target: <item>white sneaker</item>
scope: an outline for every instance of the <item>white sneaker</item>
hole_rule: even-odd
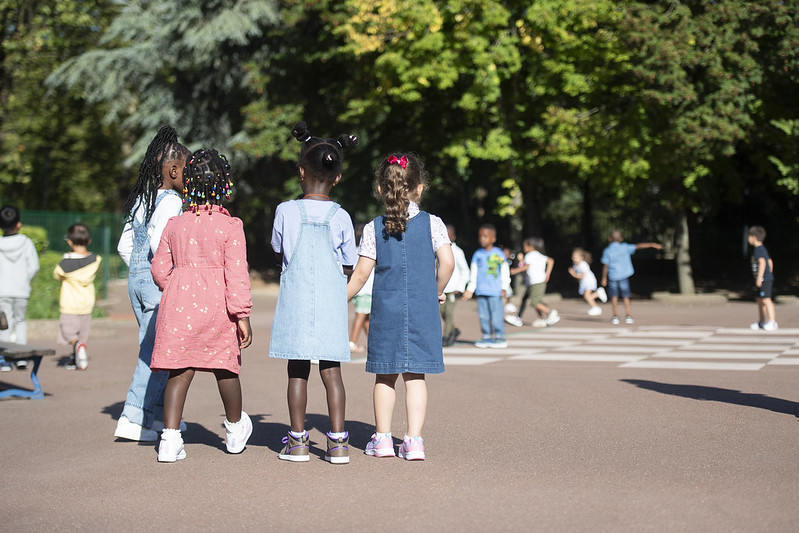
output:
[[[158,433],[154,430],[143,427],[142,425],[131,422],[126,416],[120,416],[114,435],[115,437],[133,441],[146,442],[154,442],[158,440]]]
[[[519,327],[523,326],[523,322],[521,318],[516,315],[509,314],[504,316],[504,320],[509,324],[514,326]]]
[[[495,339],[489,346],[489,348],[501,349],[509,347],[508,346],[508,342],[504,339]]]
[[[79,343],[76,347],[75,353],[76,367],[79,370],[85,370],[88,366],[88,361],[87,348],[85,343]]]
[[[762,325],[762,329],[766,331],[774,331],[778,329],[778,325],[776,321],[768,321]]]
[[[548,326],[549,325],[550,326],[555,324],[559,322],[560,321],[560,317],[558,311],[554,309],[551,309],[546,320]]]
[[[625,319],[625,323],[628,324],[633,324],[634,322],[634,320],[631,316],[627,315]]]
[[[548,326],[549,325],[547,320],[545,319],[539,319],[541,318],[537,319],[532,322],[532,326],[535,328],[544,328]]]
[[[251,420],[247,413],[242,410],[240,422],[235,423],[231,423],[226,420],[224,422],[226,433],[226,445],[228,452],[235,454],[241,453],[244,449],[248,440],[252,433],[253,428]]]
[[[518,309],[516,305],[511,302],[510,302],[506,304],[505,303],[504,310],[506,313],[513,314],[518,312]]]
[[[158,454],[158,462],[165,462],[172,463],[186,458],[183,439],[179,430],[168,429],[163,432],[159,445]]]
[[[608,299],[607,294],[605,288],[601,286],[597,288],[596,292],[598,297],[601,302],[606,303]]]
[[[152,425],[151,429],[157,432],[162,432],[164,429],[164,421],[160,420],[155,420]],[[187,426],[185,422],[181,420],[179,424],[179,428],[181,432],[185,432],[187,430]]]
[[[588,315],[593,316],[598,316],[602,314],[602,309],[598,306],[592,306],[594,307],[590,307],[587,313]]]
[[[616,325],[620,324],[620,322],[619,317],[614,315],[611,320],[611,324]]]
[[[485,338],[487,339],[482,339],[474,343],[474,346],[478,348],[489,348],[493,344],[493,340],[489,338]]]

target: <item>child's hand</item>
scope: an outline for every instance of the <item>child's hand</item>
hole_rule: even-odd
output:
[[[249,317],[238,318],[237,328],[238,330],[239,344],[241,349],[247,348],[251,344],[252,340],[252,334]]]
[[[446,296],[443,292],[438,294],[438,300],[440,305],[445,303],[447,297]]]
[[[462,299],[462,300],[467,301],[471,299],[473,295],[473,291],[467,291],[463,294]]]

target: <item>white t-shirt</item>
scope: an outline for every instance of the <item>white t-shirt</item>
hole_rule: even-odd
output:
[[[577,274],[582,274],[582,276],[579,280],[579,293],[582,294],[587,290],[595,291],[597,288],[597,280],[588,263],[584,260],[573,266],[574,270]]]
[[[182,213],[183,201],[180,196],[173,194],[167,194],[160,202],[151,216],[147,231],[150,241],[150,248],[154,255],[159,245],[162,233],[169,219]],[[128,221],[125,225],[118,243],[117,252],[128,267],[133,249],[134,233],[132,224]],[[145,209],[139,198],[134,209],[134,219],[141,224],[144,220]],[[168,191],[164,189],[158,192],[158,198]]]
[[[358,255],[364,256],[371,259],[376,260],[376,243],[374,219],[364,226],[362,237],[358,251]],[[436,251],[442,246],[450,243],[446,226],[440,218],[434,215],[430,214],[431,236],[433,250]],[[409,202],[408,213],[411,219],[420,212],[419,206],[414,202]]]
[[[276,210],[271,240],[271,244],[274,251],[282,254],[282,270],[286,269],[290,260],[298,239],[301,223],[301,216],[299,208],[295,201],[289,201],[279,204]],[[331,240],[339,266],[354,266],[357,260],[354,231],[350,215],[343,208],[339,208],[330,220]],[[304,205],[309,220],[316,222],[324,221],[332,205],[332,201],[301,200]]]
[[[548,257],[537,251],[532,251],[525,254],[524,259],[525,264],[527,267],[526,274],[528,286],[529,285],[537,284],[546,282],[546,270]]]

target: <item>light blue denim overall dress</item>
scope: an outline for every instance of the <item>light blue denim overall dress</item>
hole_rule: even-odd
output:
[[[374,220],[377,258],[374,274],[373,294],[368,341],[366,371],[378,374],[416,373],[429,374],[444,372],[441,328],[435,267],[435,255],[432,244],[430,218],[428,213],[421,211],[407,222],[405,233],[398,237],[385,235],[382,215]]]
[[[137,221],[134,216],[132,223],[134,234],[134,243],[129,265],[128,293],[139,327],[138,339],[140,348],[137,363],[126,399],[122,414],[132,422],[150,428],[154,420],[163,420],[163,395],[169,372],[152,372],[150,366],[154,344],[156,327],[156,319],[161,297],[161,292],[153,281],[150,268],[153,255],[146,223]],[[156,197],[155,209],[168,194],[179,196],[174,190],[167,190]]]
[[[286,269],[281,274],[279,292],[273,322],[269,356],[273,358],[303,360],[320,360],[345,362],[350,360],[348,329],[348,314],[346,288],[347,278],[342,272],[331,241],[330,221],[340,206],[334,202],[322,223],[309,220],[302,200],[296,200],[301,214],[301,225],[298,239]]]

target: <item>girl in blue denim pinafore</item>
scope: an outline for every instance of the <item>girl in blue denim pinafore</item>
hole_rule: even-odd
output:
[[[274,358],[298,360],[317,360],[345,362],[350,360],[348,333],[348,313],[346,295],[346,277],[339,266],[331,241],[330,221],[340,206],[333,202],[323,222],[315,222],[308,219],[304,200],[295,200],[301,216],[299,236],[287,267],[281,274],[278,299],[273,322],[269,356]]]
[[[320,376],[325,387],[331,429],[327,434],[327,452],[324,459],[335,464],[349,463],[348,434],[345,430],[345,410],[346,396],[339,363],[350,360],[345,267],[350,269],[357,259],[352,222],[348,214],[329,199],[330,190],[340,181],[344,148],[357,144],[357,137],[344,134],[337,139],[312,137],[304,122],[297,122],[291,133],[303,144],[299,159],[300,184],[304,194],[302,199],[282,203],[276,208],[272,236],[272,246],[282,263],[279,293],[273,321],[269,357],[287,359],[288,386],[287,397],[290,420],[290,428],[278,457],[283,460],[298,462],[309,461],[309,436],[305,428],[308,380],[312,361],[318,361]]]
[[[156,316],[160,302],[161,293],[153,281],[151,273],[152,245],[148,230],[152,228],[153,239],[158,239],[169,218],[182,213],[182,202],[177,191],[183,190],[183,171],[190,151],[178,141],[177,131],[170,126],[162,126],[150,143],[139,171],[139,176],[124,207],[130,218],[123,231],[118,247],[120,255],[129,268],[128,293],[139,327],[138,341],[139,350],[137,363],[127,395],[123,410],[114,433],[115,437],[136,441],[158,441],[158,432],[163,428],[163,396],[168,372],[151,372],[150,367],[155,337]]]
[[[347,288],[348,298],[354,297],[374,268],[374,277],[366,370],[376,374],[373,398],[376,430],[365,449],[365,454],[377,457],[391,457],[395,455],[391,426],[396,397],[395,384],[400,373],[405,384],[407,427],[398,455],[405,460],[425,460],[425,451],[421,432],[425,419],[428,398],[425,374],[444,372],[439,304],[445,301],[444,291],[454,268],[454,260],[446,227],[441,219],[419,210],[418,204],[427,182],[427,175],[423,165],[413,154],[392,154],[383,161],[376,172],[376,189],[386,203],[386,214],[365,225],[359,251],[359,259]]]

